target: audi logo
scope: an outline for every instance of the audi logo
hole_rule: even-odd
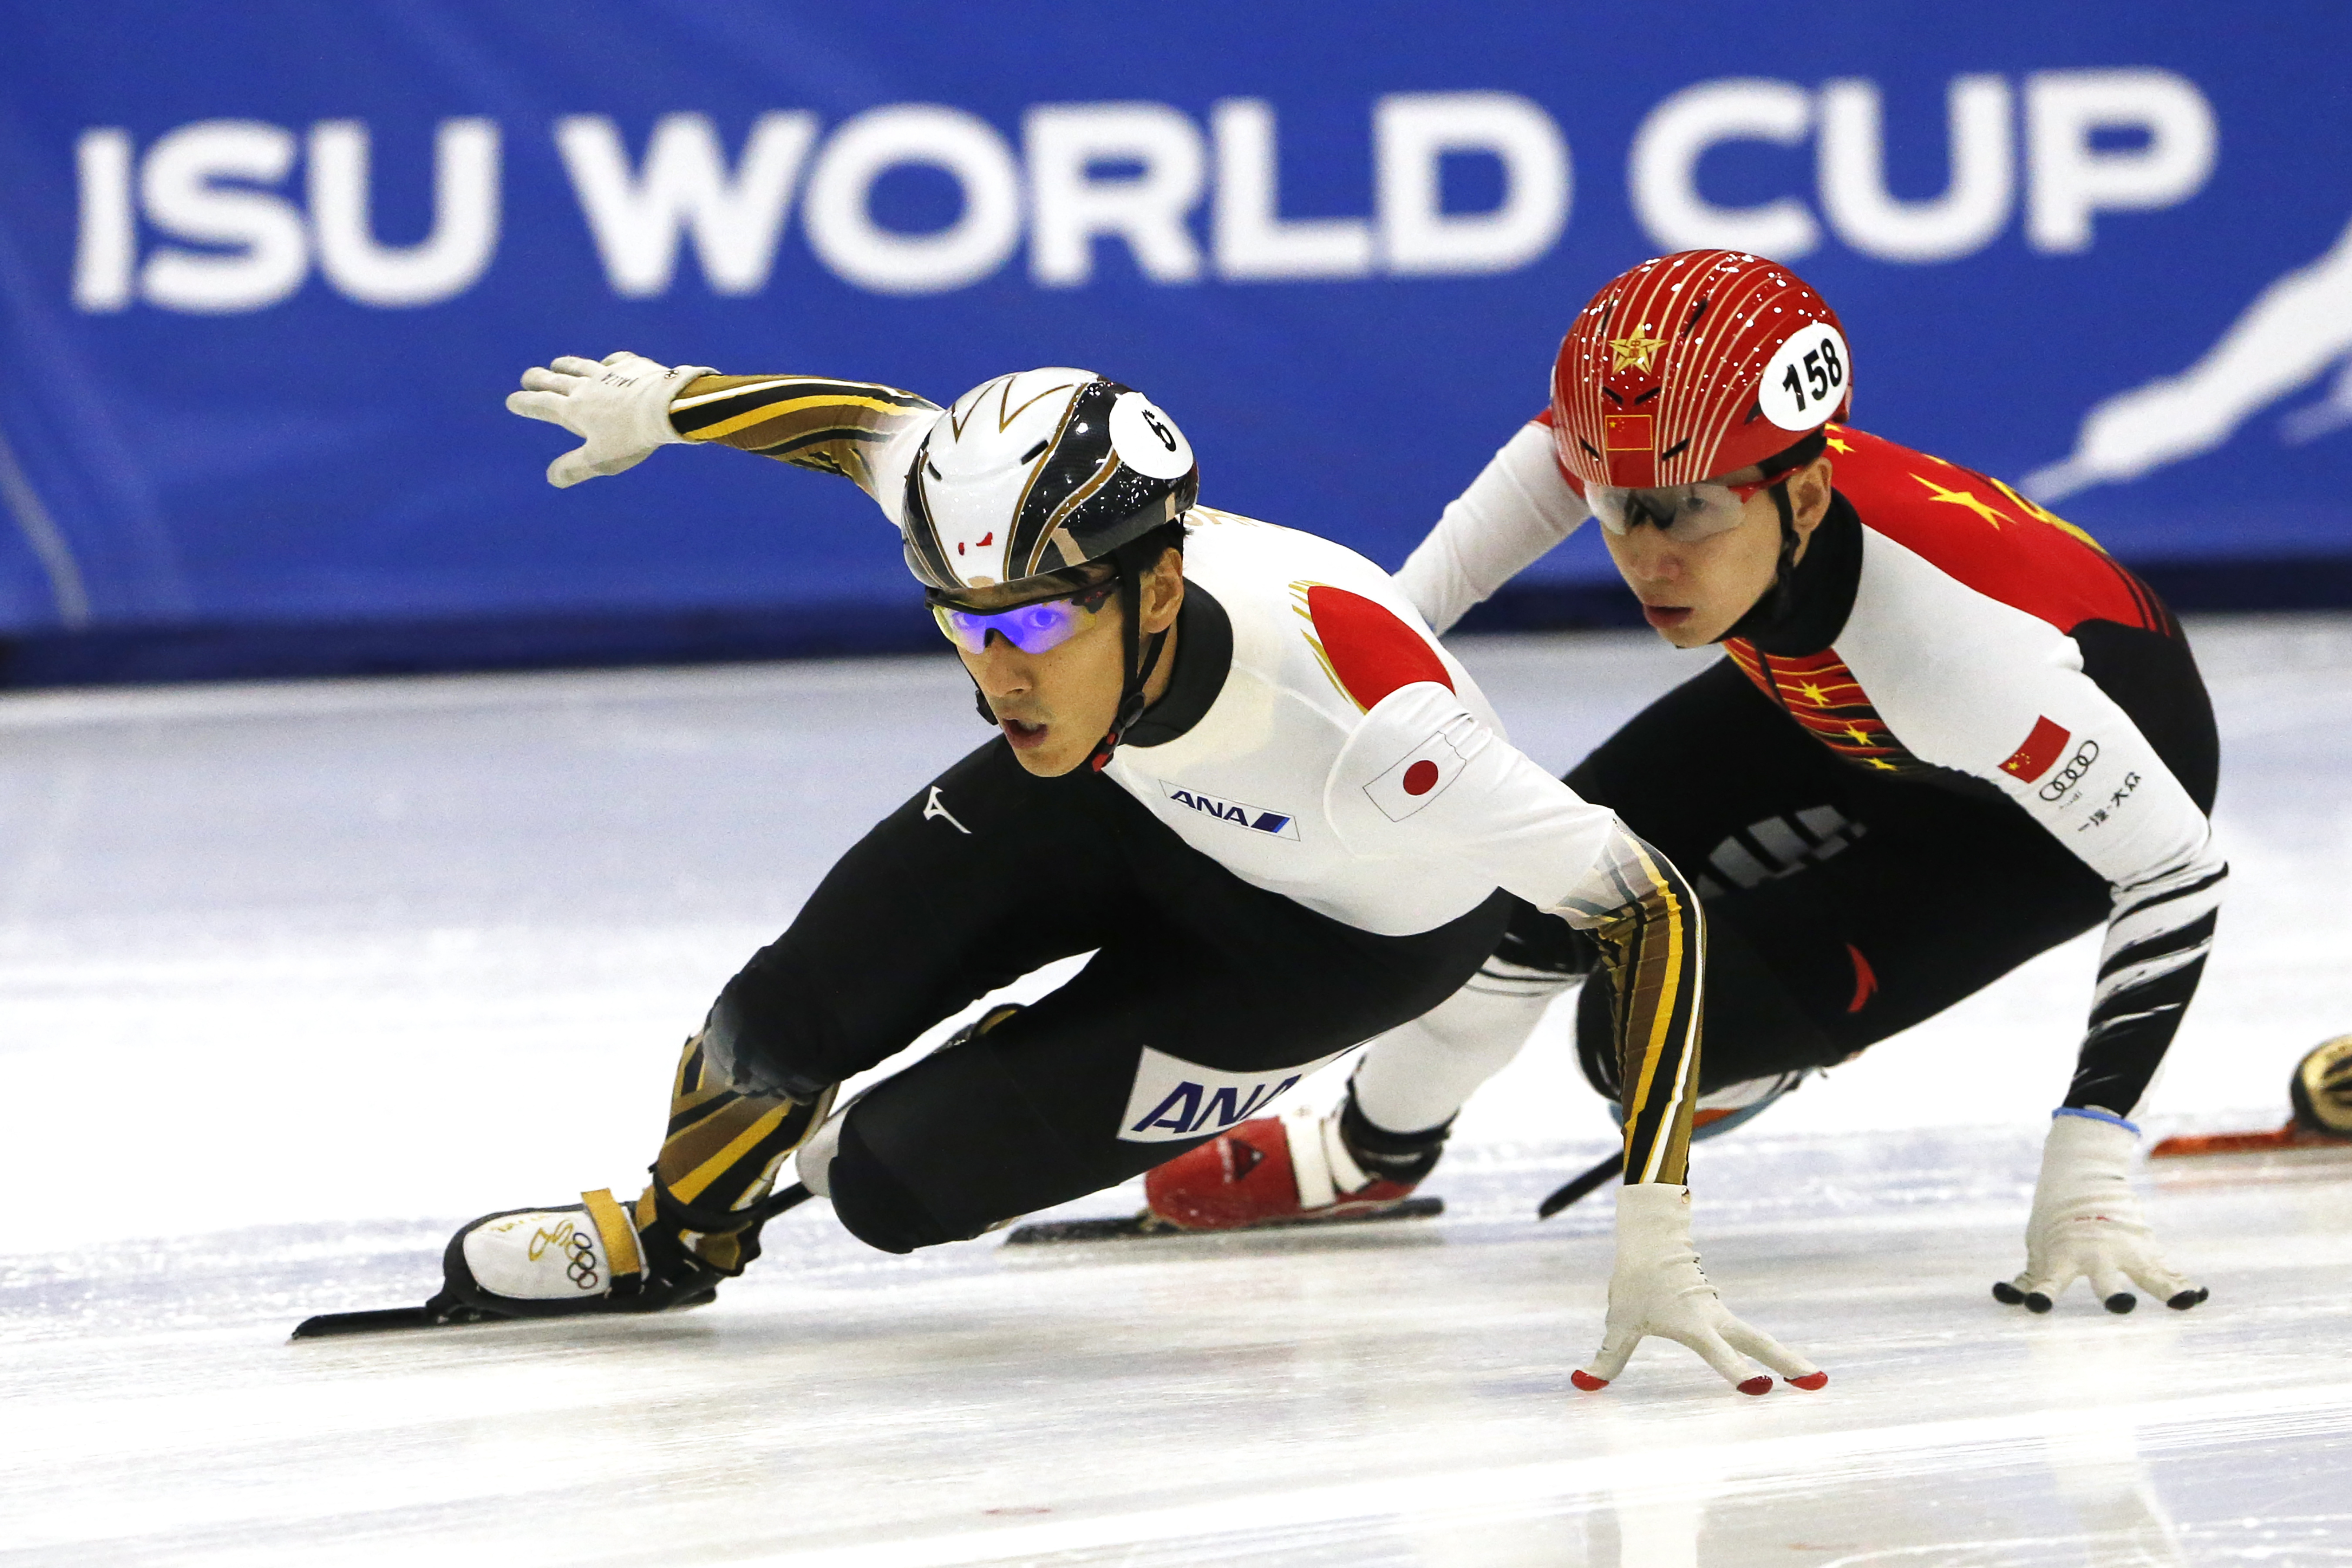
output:
[[[2095,740],[2085,739],[2081,746],[2058,774],[2041,786],[2038,795],[2045,801],[2057,801],[2076,785],[2087,773],[2100,753]]]

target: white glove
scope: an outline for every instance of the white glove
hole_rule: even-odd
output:
[[[2053,1113],[2027,1231],[2028,1266],[2014,1280],[1992,1287],[1997,1300],[2044,1313],[2074,1280],[2085,1278],[2110,1312],[2130,1312],[2137,1304],[2126,1283],[2126,1276],[2175,1310],[2186,1310],[2206,1300],[2209,1292],[2169,1268],[2158,1251],[2127,1176],[2139,1136],[2136,1125],[2101,1111],[2063,1109]]]
[[[714,373],[702,366],[668,367],[625,351],[608,355],[601,363],[576,356],[556,357],[549,367],[527,369],[521,379],[522,389],[508,395],[505,405],[516,415],[556,424],[583,438],[583,445],[557,458],[546,470],[550,484],[564,489],[591,477],[614,475],[636,465],[660,445],[683,442],[668,416],[671,402],[697,376]]]
[[[1653,1335],[1674,1340],[1696,1352],[1743,1394],[1763,1394],[1771,1389],[1770,1376],[1752,1373],[1741,1352],[1766,1363],[1797,1387],[1812,1391],[1826,1384],[1827,1373],[1729,1313],[1703,1273],[1690,1237],[1690,1193],[1686,1186],[1651,1183],[1626,1185],[1618,1193],[1616,1260],[1611,1283],[1603,1343],[1590,1369],[1573,1372],[1570,1381],[1585,1392],[1599,1390],[1620,1374],[1640,1340]]]

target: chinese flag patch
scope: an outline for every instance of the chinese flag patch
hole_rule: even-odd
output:
[[[2000,764],[2001,770],[2028,782],[2038,780],[2060,760],[2072,739],[2069,731],[2043,715],[2038,718],[2032,729],[2018,750]]]
[[[1609,451],[1631,450],[1647,451],[1654,445],[1653,416],[1647,414],[1635,415],[1603,415],[1605,446]]]

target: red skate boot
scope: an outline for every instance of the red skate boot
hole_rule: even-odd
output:
[[[1305,1225],[1440,1212],[1439,1200],[1411,1198],[1416,1185],[1434,1166],[1450,1124],[1424,1132],[1400,1136],[1374,1127],[1360,1114],[1352,1095],[1328,1113],[1299,1105],[1277,1118],[1255,1119],[1151,1171],[1145,1179],[1149,1215],[1162,1225],[1195,1231]]]

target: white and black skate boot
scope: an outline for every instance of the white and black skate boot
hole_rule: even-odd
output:
[[[478,1218],[458,1230],[444,1253],[445,1287],[427,1306],[445,1321],[564,1316],[593,1312],[645,1312],[708,1303],[724,1275],[684,1251],[656,1225],[642,1235],[634,1217],[606,1189],[583,1194],[580,1205],[503,1211]]]

